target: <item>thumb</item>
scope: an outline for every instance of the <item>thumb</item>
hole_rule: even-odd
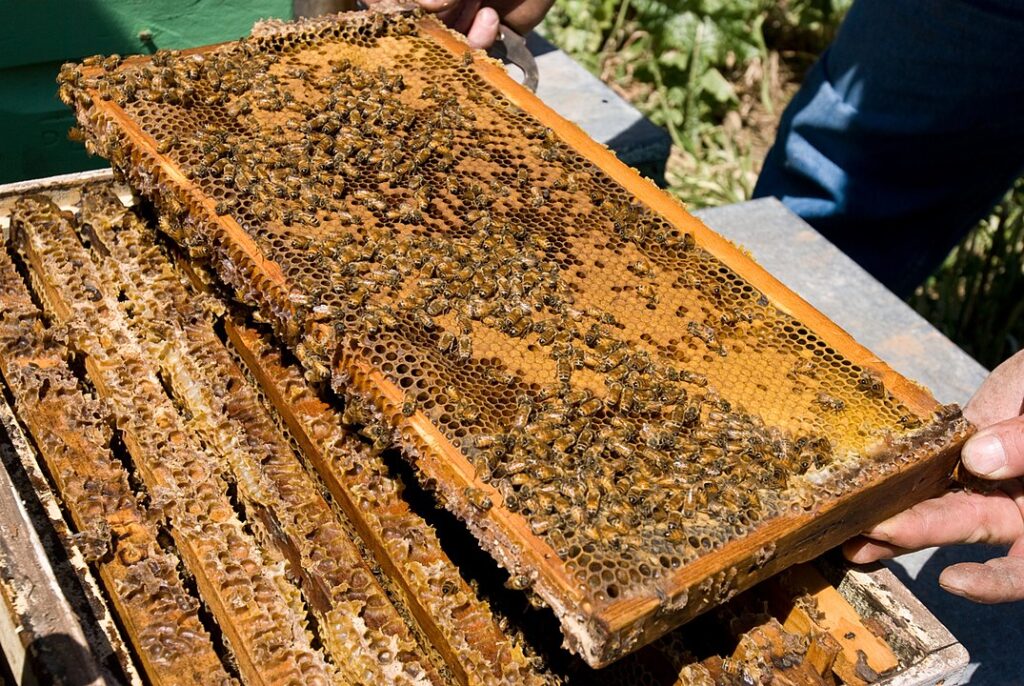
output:
[[[983,478],[997,480],[1024,476],[1024,416],[1011,419],[986,427],[969,439],[962,451],[962,459],[965,467],[973,473]]]
[[[499,30],[499,18],[496,12],[490,7],[483,7],[476,15],[469,29],[466,33],[468,43],[475,49],[485,49],[490,47],[497,38]]]
[[[940,575],[939,584],[949,592],[977,602],[989,604],[1014,601],[1024,599],[1024,559],[1013,557],[1005,557],[991,560],[985,563],[959,563],[946,568]]]

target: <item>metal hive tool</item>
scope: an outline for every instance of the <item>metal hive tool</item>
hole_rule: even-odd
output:
[[[378,450],[398,443],[420,477],[511,574],[511,586],[537,596],[556,612],[569,646],[593,666],[605,665],[794,562],[811,558],[895,511],[945,488],[968,427],[955,408],[940,407],[925,389],[906,381],[671,200],[509,79],[501,69],[429,18],[412,13],[366,12],[292,25],[268,25],[238,43],[146,58],[98,58],[63,71],[60,95],[76,109],[88,146],[111,161],[137,192],[155,201],[163,229],[273,326],[314,379],[326,379],[348,400],[346,419],[361,425]]]

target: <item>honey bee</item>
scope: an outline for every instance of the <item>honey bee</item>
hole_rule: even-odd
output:
[[[580,431],[576,437],[576,444],[577,449],[585,451],[591,447],[595,438],[596,434],[592,429],[587,428]]]
[[[870,397],[877,398],[882,398],[886,395],[884,385],[880,377],[868,371],[864,371],[859,376],[857,382],[858,389],[865,393]]]
[[[383,195],[377,192],[360,189],[353,193],[353,198],[361,203],[373,212],[387,212],[388,206]]]
[[[658,302],[658,295],[657,288],[650,284],[638,284],[634,289],[638,297],[644,299],[653,304]]]
[[[687,325],[688,332],[693,336],[699,339],[709,346],[716,342],[716,333],[713,327],[693,321],[690,321]]]
[[[552,444],[558,440],[562,434],[560,431],[555,428],[548,422],[541,421],[528,424],[523,431],[537,442],[543,444]]]
[[[431,299],[426,304],[424,308],[427,314],[433,317],[440,316],[449,311],[450,307],[450,302],[445,298],[440,296]]]
[[[595,414],[604,408],[604,403],[601,399],[594,397],[580,403],[575,410],[582,416],[590,416]]]
[[[531,178],[528,169],[521,167],[516,171],[516,184],[521,188],[528,188],[531,184]]]
[[[627,269],[640,278],[654,278],[656,273],[652,265],[645,260],[642,259],[627,265]]]
[[[460,420],[467,423],[474,423],[480,417],[481,411],[477,406],[467,402],[461,402],[456,405],[456,413]]]
[[[907,414],[902,414],[897,421],[901,426],[907,429],[912,429],[920,427],[922,423],[920,418]]]
[[[553,447],[557,453],[567,453],[577,442],[577,436],[571,433],[565,433],[553,432],[558,437],[554,440]]]
[[[812,360],[802,360],[794,364],[791,372],[792,378],[799,374],[811,378],[816,378],[817,372],[817,366]]]
[[[161,139],[157,147],[157,151],[162,154],[165,154],[179,145],[180,145],[180,140],[176,135],[171,135]]]
[[[564,357],[561,357],[556,362],[556,377],[559,383],[564,386],[568,385],[574,372],[574,366],[570,360]]]
[[[631,445],[625,440],[617,436],[612,436],[607,443],[609,449],[614,453],[625,459],[632,457],[635,451]]]
[[[437,349],[443,352],[447,352],[454,350],[458,341],[453,333],[445,331],[441,333],[440,337],[437,340]]]
[[[516,379],[514,374],[512,374],[509,370],[493,366],[486,367],[485,373],[490,380],[495,384],[501,386],[508,386],[514,383]]]
[[[402,202],[397,209],[387,212],[387,217],[392,220],[399,220],[406,223],[415,224],[421,223],[423,219],[421,212],[411,202]]]
[[[402,404],[401,411],[402,415],[408,417],[414,414],[418,408],[418,403],[416,399],[411,397],[407,397]]]
[[[427,314],[425,310],[417,307],[412,309],[409,313],[417,325],[427,331],[431,331],[435,329],[436,325],[432,317]]]
[[[469,360],[472,356],[473,347],[471,337],[466,334],[458,335],[455,349],[457,358],[463,361]]]
[[[477,449],[486,450],[495,447],[500,443],[498,437],[490,434],[481,434],[476,437],[474,441],[474,445]]]
[[[506,584],[505,584],[507,588],[517,591],[524,591],[528,589],[532,586],[532,581],[530,577],[526,575],[520,574],[510,577]]]
[[[814,402],[821,407],[826,410],[834,412],[840,412],[844,410],[847,404],[841,399],[833,396],[825,392],[819,392]]]
[[[512,419],[511,425],[513,429],[521,431],[527,427],[534,409],[533,401],[527,396],[521,396],[517,404],[517,407]]]
[[[472,487],[466,487],[464,490],[464,495],[471,505],[480,510],[485,512],[489,510],[493,507],[493,503],[491,499],[483,490]]]
[[[539,208],[546,204],[548,200],[548,194],[546,190],[532,185],[529,192],[529,205],[534,208]]]

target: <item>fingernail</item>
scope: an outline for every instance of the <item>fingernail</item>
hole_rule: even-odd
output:
[[[938,582],[940,587],[949,593],[962,597],[966,597],[969,592],[970,583],[969,579],[965,579],[963,574],[959,570],[952,568],[947,568],[940,574]]]
[[[962,459],[968,469],[978,475],[989,475],[1006,466],[1007,459],[1001,440],[994,434],[981,434],[969,440],[963,450]]]
[[[967,597],[968,590],[964,588],[949,582],[944,582],[940,580],[939,583],[940,587],[948,593],[962,597]]]

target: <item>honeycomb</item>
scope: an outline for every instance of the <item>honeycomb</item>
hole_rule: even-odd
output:
[[[109,272],[103,282],[118,288],[132,301],[149,356],[156,361],[189,415],[193,430],[231,469],[239,496],[258,519],[262,538],[278,544],[266,547],[279,553],[275,562],[286,561],[293,567],[320,627],[321,641],[340,674],[352,684],[371,675],[394,684],[444,684],[430,663],[419,657],[430,650],[418,647],[412,634],[352,542],[352,535],[333,516],[329,503],[318,495],[317,486],[280,433],[213,330],[202,301],[191,298],[154,246],[141,241],[139,221],[125,211],[116,197],[88,195],[83,199],[82,220],[91,227],[97,247],[110,253]],[[123,209],[119,232],[104,222],[112,204]]]
[[[155,242],[155,231],[130,211],[107,188],[83,195],[81,221],[88,226],[96,248],[110,257],[102,263],[112,270],[108,283],[114,284],[144,316],[137,317],[154,359],[158,359],[199,424],[196,432],[229,460],[235,460],[239,444],[249,446],[248,464],[239,465],[239,492],[262,517],[281,512],[291,521],[267,524],[272,531],[282,530],[291,541],[309,541],[300,550],[292,543],[285,554],[303,574],[310,574],[302,585],[325,633],[345,627],[324,641],[333,657],[354,684],[379,671],[378,665],[400,660],[404,674],[428,671],[416,656],[433,648],[416,646],[379,588],[373,593],[374,578],[349,540],[378,541],[374,556],[401,584],[411,612],[431,636],[441,636],[437,649],[445,652],[448,669],[461,672],[459,681],[489,679],[521,684],[541,684],[547,681],[530,666],[520,647],[508,640],[441,549],[434,532],[410,511],[378,457],[349,432],[295,371],[281,363],[278,351],[252,329],[230,328],[257,372],[291,412],[285,416],[305,454],[313,457],[334,498],[342,505],[351,527],[337,526],[328,502],[314,496],[318,487],[302,470],[301,461],[276,427],[275,414],[262,407],[258,394],[215,333],[210,319],[225,310],[216,299],[191,290]],[[372,624],[386,628],[386,632],[361,634],[351,623],[359,616],[368,621],[376,614]],[[269,494],[260,473],[279,483]],[[403,683],[396,675],[383,673],[386,683]],[[357,585],[349,576],[358,572],[366,582]],[[225,423],[210,421],[221,416]]]
[[[204,278],[203,269],[171,253],[151,224],[123,206],[109,187],[97,185],[82,190],[76,216],[60,210],[44,197],[25,198],[15,204],[11,245],[0,246],[0,390],[12,398],[63,501],[78,543],[102,582],[148,684],[270,683],[404,683],[624,685],[674,686],[693,683],[744,684],[774,679],[779,683],[861,683],[846,677],[823,629],[795,633],[764,612],[763,594],[748,594],[599,672],[558,649],[557,627],[537,631],[541,610],[515,610],[518,590],[492,591],[501,582],[456,564],[445,551],[463,545],[424,519],[372,440],[345,428],[359,407],[337,405],[311,382],[264,329],[241,318]],[[163,480],[155,460],[172,472],[180,460],[190,460],[199,485],[194,490]],[[242,525],[248,559],[240,560],[240,541],[219,525],[233,518]],[[261,637],[285,620],[303,626],[305,632]],[[257,612],[276,609],[276,619],[247,632],[246,622],[264,622]],[[231,561],[247,571],[257,594],[250,595]],[[201,534],[205,555],[191,555]],[[259,576],[272,578],[274,589],[258,584]],[[163,450],[164,444],[178,447],[178,459]],[[229,577],[221,588],[218,563]],[[249,596],[261,607],[242,607]]]
[[[104,584],[123,621],[134,629],[153,684],[231,683],[205,629],[197,618],[198,602],[186,591],[178,572],[180,560],[158,544],[158,529],[130,488],[126,471],[110,452],[112,418],[104,404],[84,391],[61,353],[66,351],[63,329],[47,330],[5,251],[0,251],[0,373],[13,393],[18,412],[26,421],[51,473],[56,476],[67,507],[78,529],[76,540],[88,559],[97,563]]]
[[[155,520],[169,522],[174,544],[214,615],[218,616],[237,663],[237,671],[253,683],[328,684],[328,670],[321,655],[310,644],[302,618],[292,605],[297,593],[278,568],[266,564],[259,546],[231,502],[222,466],[200,447],[164,389],[163,382],[125,320],[115,295],[110,293],[77,236],[74,222],[47,199],[29,197],[19,202],[11,218],[38,293],[56,322],[67,329],[68,347],[81,352],[98,397],[105,402],[148,495],[147,513]],[[184,641],[176,650],[188,651],[188,630],[173,623],[158,627],[172,641]],[[196,683],[207,683],[212,674],[199,674]],[[104,541],[85,531],[97,547]]]
[[[141,58],[95,58],[62,70],[60,96],[76,109],[89,149],[106,157],[136,191],[154,201],[164,231],[215,272],[237,300],[255,309],[296,354],[311,381],[326,381],[348,401],[341,422],[359,427],[374,454],[397,443],[442,504],[458,515],[511,576],[508,585],[555,609],[570,647],[594,666],[606,664],[789,564],[812,557],[894,510],[943,487],[968,428],[956,408],[940,408],[926,391],[904,380],[730,246],[523,91],[482,55],[473,53],[431,19],[409,12],[364,12],[297,24],[265,26],[251,37],[224,46]],[[200,357],[203,346],[186,339],[182,351]]]

